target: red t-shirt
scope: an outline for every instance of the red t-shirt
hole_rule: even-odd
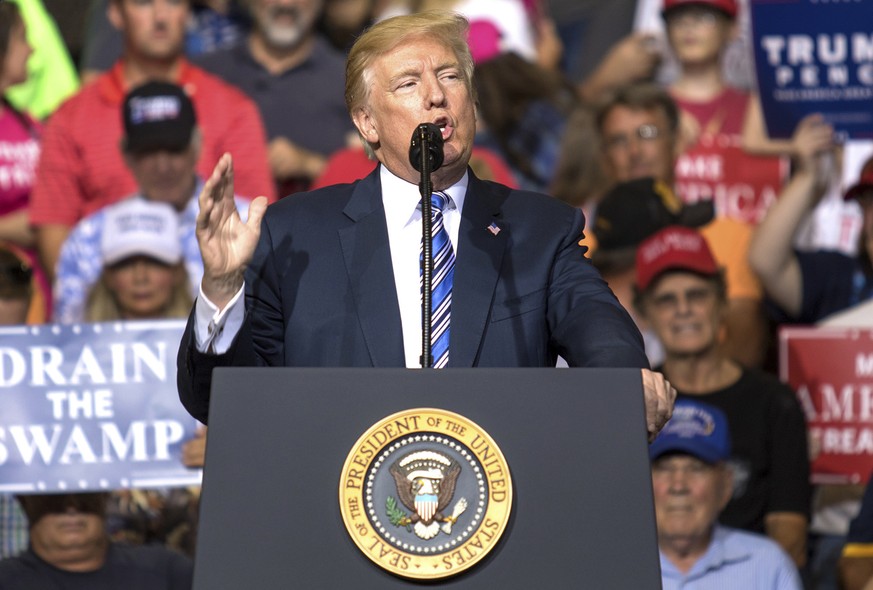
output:
[[[694,117],[699,125],[700,133],[697,143],[678,157],[675,168],[675,191],[687,204],[714,199],[717,215],[756,225],[778,196],[786,170],[782,158],[754,156],[747,153],[741,148],[741,133],[749,98],[747,94],[728,87],[715,99],[705,102],[693,102],[674,97],[679,108]]]
[[[121,107],[126,90],[121,59],[114,67],[65,102],[54,114],[46,125],[35,186],[31,198],[30,216],[33,224],[58,224],[71,226],[83,217],[104,206],[137,192],[136,182],[124,163],[119,145],[123,134]],[[268,164],[265,134],[257,106],[240,91],[208,73],[183,61],[177,83],[184,87],[194,105],[203,139],[197,171],[204,178],[208,177],[220,156],[229,151],[234,159],[235,190],[238,195],[248,197],[263,195],[275,201],[275,190]]]

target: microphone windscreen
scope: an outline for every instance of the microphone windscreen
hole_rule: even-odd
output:
[[[418,126],[413,134],[410,145],[409,155],[410,163],[417,171],[421,172],[423,162],[422,158],[423,154],[428,158],[431,172],[437,170],[442,164],[444,159],[442,134],[438,126],[432,123],[423,123]]]

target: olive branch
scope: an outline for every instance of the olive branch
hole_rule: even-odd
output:
[[[396,500],[392,496],[388,496],[386,502],[386,512],[391,524],[395,526],[404,526],[409,531],[411,531],[411,524],[412,522],[408,515],[399,508]]]

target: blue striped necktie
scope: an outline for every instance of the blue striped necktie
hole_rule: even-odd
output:
[[[450,314],[455,257],[453,248],[444,224],[443,211],[447,205],[449,197],[443,193],[437,192],[431,196],[432,210],[433,258],[434,256],[432,286],[432,317],[431,350],[434,361],[433,368],[442,368],[447,365],[449,356]],[[423,293],[423,279],[420,278],[420,288]],[[420,253],[420,260],[423,260],[423,244]]]

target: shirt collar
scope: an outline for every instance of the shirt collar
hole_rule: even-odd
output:
[[[714,529],[713,538],[709,548],[703,559],[707,559],[713,566],[720,566],[727,563],[742,561],[751,557],[751,553],[747,548],[737,544],[727,542],[729,531],[720,525],[716,525]]]
[[[694,564],[687,574],[681,574],[675,566],[664,554],[660,552],[662,572],[666,575],[677,578],[697,576],[709,570],[717,570],[727,564],[739,562],[751,558],[751,552],[746,548],[735,543],[727,543],[729,531],[720,525],[716,525],[709,545],[704,553]]]
[[[124,78],[124,58],[117,60],[110,70],[96,80],[100,93],[107,102],[114,105],[120,105],[123,101],[126,94],[130,90]],[[193,97],[197,89],[197,84],[200,78],[200,71],[183,58],[180,59],[178,80],[173,81],[184,88],[189,97]]]
[[[379,164],[383,203],[387,222],[389,228],[400,228],[417,221],[421,218],[419,206],[420,200],[420,193],[417,185],[406,181],[393,174],[384,166]],[[449,209],[456,209],[458,213],[462,212],[470,175],[466,171],[462,178],[456,183],[444,191],[450,198],[451,202]]]

